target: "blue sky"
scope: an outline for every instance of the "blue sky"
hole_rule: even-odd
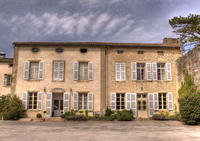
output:
[[[0,0],[0,51],[6,52],[8,58],[13,56],[13,49],[12,44],[13,42],[34,41],[76,41],[91,41],[122,42],[134,42],[141,43],[141,42],[148,43],[161,43],[164,37],[177,37],[172,31],[172,29],[168,23],[169,19],[175,16],[186,16],[191,13],[200,14],[200,0]]]

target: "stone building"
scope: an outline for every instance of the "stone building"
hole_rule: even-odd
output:
[[[94,42],[18,42],[14,43],[13,77],[11,93],[16,94],[22,99],[24,105],[27,110],[30,117],[35,117],[36,113],[45,113],[46,117],[56,116],[60,116],[62,112],[66,112],[73,109],[81,113],[88,109],[90,115],[97,113],[101,114],[105,111],[106,107],[116,110],[130,109],[133,110],[135,117],[142,118],[150,117],[156,112],[161,111],[168,111],[172,114],[177,111],[178,105],[177,101],[178,97],[177,91],[179,86],[178,81],[178,73],[176,61],[182,56],[182,46],[177,39],[165,38],[162,44],[132,43],[116,43]]]
[[[0,95],[5,95],[10,94],[11,83],[12,79],[12,73],[13,59],[11,58],[6,58],[6,54],[4,52],[0,52]]]
[[[179,82],[183,81],[184,77],[183,72],[184,69],[188,70],[189,74],[191,74],[193,78],[195,83],[198,87],[200,90],[200,59],[199,61],[200,53],[200,45],[194,48],[177,60],[178,72],[179,84],[182,84]]]

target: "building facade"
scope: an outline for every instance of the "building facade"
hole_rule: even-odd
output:
[[[170,38],[165,38],[162,44],[113,43],[85,42],[66,42],[62,43],[44,42],[20,42],[14,43],[14,52],[12,88],[10,90],[12,94],[16,94],[21,98],[29,116],[34,117],[38,112],[43,114],[47,117],[58,116],[65,112],[72,110],[72,109],[81,113],[87,110],[89,115],[96,114],[102,114],[107,107],[113,110],[122,110],[124,109],[133,110],[135,117],[142,118],[147,118],[152,116],[156,112],[161,111],[168,111],[172,114],[179,109],[177,101],[178,97],[178,71],[176,62],[182,55],[182,46],[178,40]]]
[[[0,78],[1,82],[0,80],[0,95],[6,95],[10,94],[11,85],[12,79],[12,75],[13,59],[11,58],[6,58],[5,55],[7,55],[3,52],[0,52]]]

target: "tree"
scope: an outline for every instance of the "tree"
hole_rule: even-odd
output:
[[[175,17],[169,20],[169,24],[170,24],[174,31],[173,32],[180,36],[180,40],[182,41],[184,46],[187,46],[192,44],[195,45],[200,44],[200,15],[195,14],[191,14],[186,17],[178,16],[180,17]]]
[[[184,70],[184,80],[181,84],[181,86],[178,91],[179,97],[180,99],[186,96],[187,95],[192,93],[193,94],[199,93],[198,92],[198,91],[197,87],[194,82],[192,77],[188,72],[187,70]]]

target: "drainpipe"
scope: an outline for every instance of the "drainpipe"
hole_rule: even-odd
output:
[[[105,57],[106,61],[105,59],[106,63],[106,108],[108,108],[108,47],[105,47],[105,55],[106,59]]]

